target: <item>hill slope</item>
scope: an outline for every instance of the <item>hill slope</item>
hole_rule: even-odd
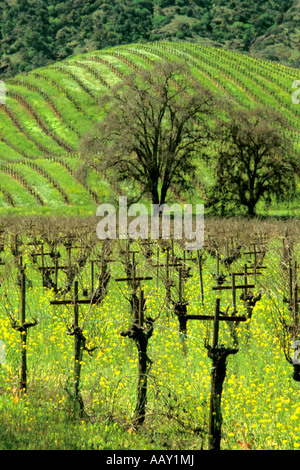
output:
[[[212,47],[180,43],[159,42],[146,44],[133,44],[81,55],[68,60],[15,77],[7,82],[6,104],[0,104],[0,213],[67,213],[94,214],[98,203],[112,200],[120,190],[102,176],[84,167],[77,153],[79,140],[103,114],[98,105],[99,98],[128,73],[138,73],[144,67],[151,68],[156,60],[182,60],[190,64],[191,78],[199,80],[224,96],[228,96],[244,107],[251,107],[259,103],[280,111],[288,121],[290,126],[289,134],[298,148],[300,140],[298,127],[300,107],[292,103],[292,82],[299,78],[297,70],[267,61],[251,58],[246,55]],[[295,211],[291,205],[286,211],[292,215]],[[202,177],[209,180],[210,176],[204,172]]]

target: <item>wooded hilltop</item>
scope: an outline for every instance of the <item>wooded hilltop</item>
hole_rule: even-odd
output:
[[[7,77],[61,60],[76,54],[117,45],[158,40],[201,42],[221,47],[225,47],[297,67],[300,65],[300,0],[128,0],[68,0],[63,2],[58,0],[5,0],[0,2],[0,78]]]

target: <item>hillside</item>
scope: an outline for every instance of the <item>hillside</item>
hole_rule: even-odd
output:
[[[248,108],[260,103],[281,112],[288,121],[290,126],[289,135],[299,150],[299,124],[300,107],[291,102],[292,82],[300,77],[297,70],[268,61],[252,58],[245,54],[212,47],[179,43],[159,42],[155,43],[127,45],[80,55],[53,65],[15,76],[7,81],[6,104],[0,104],[0,213],[39,214],[55,213],[68,214],[94,214],[98,203],[112,201],[120,190],[107,177],[88,170],[82,163],[77,152],[79,140],[103,114],[98,105],[99,98],[128,73],[138,74],[143,67],[151,68],[156,60],[182,60],[190,64],[191,79],[201,81],[224,97],[228,96],[242,106]],[[271,208],[269,212],[292,215],[298,210],[300,194],[294,204]],[[211,180],[210,172],[199,167],[204,183],[209,184]],[[197,192],[194,199],[201,202],[201,193]],[[121,189],[126,192],[126,186]]]
[[[133,0],[113,0],[106,2],[99,0],[68,0],[64,2],[57,0],[5,0],[0,3],[0,77],[7,77],[42,66],[82,53],[117,45],[162,40],[210,44],[250,53],[255,56],[299,67],[300,59],[299,0],[247,0]]]

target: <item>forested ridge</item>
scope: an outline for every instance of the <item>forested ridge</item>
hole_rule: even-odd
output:
[[[300,0],[292,0],[142,0],[69,0],[62,2],[58,0],[5,0],[0,2],[0,77],[7,77],[64,59],[75,54],[117,45],[138,42],[162,40],[182,40],[194,42],[204,42],[254,54],[258,56],[298,67],[300,63]]]

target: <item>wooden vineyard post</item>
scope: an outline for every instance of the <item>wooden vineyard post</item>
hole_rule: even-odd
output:
[[[159,245],[157,248],[157,260],[156,265],[155,265],[157,269],[156,270],[156,287],[158,290],[159,278],[159,268],[160,264],[159,259]]]
[[[54,280],[55,290],[57,293],[58,285],[58,261],[59,255],[58,257],[58,253],[55,249],[54,258]]]
[[[157,267],[166,267],[166,299],[168,306],[171,301],[171,293],[170,288],[173,283],[170,279],[170,272],[169,270],[171,266],[178,268],[179,277],[178,280],[178,302],[172,302],[173,306],[173,310],[175,314],[178,318],[179,324],[179,334],[181,340],[185,340],[187,335],[187,322],[186,318],[187,308],[188,302],[183,300],[184,286],[184,281],[190,276],[189,271],[190,268],[186,269],[186,262],[185,251],[183,258],[183,266],[181,262],[180,264],[178,257],[174,262],[174,245],[172,242],[172,263],[169,262],[169,249],[167,249],[167,253],[166,264],[158,264]]]
[[[74,281],[74,296],[73,300],[56,300],[50,301],[50,305],[74,305],[73,316],[73,323],[68,329],[67,335],[74,336],[74,355],[73,378],[73,389],[74,413],[75,415],[84,416],[84,405],[80,391],[80,380],[83,352],[84,350],[91,354],[95,349],[95,347],[90,349],[86,347],[86,339],[83,333],[83,329],[79,325],[79,305],[83,304],[90,305],[98,303],[98,299],[92,299],[90,300],[86,299],[80,300],[78,297],[78,281]]]
[[[253,251],[249,251],[244,253],[246,255],[253,255],[254,257],[254,259],[252,265],[253,271],[255,276],[258,274],[260,274],[259,270],[262,269],[266,269],[266,266],[260,266],[259,263],[258,256],[256,256],[260,254],[263,256],[265,255],[265,251],[257,251],[255,242],[249,245],[253,246]]]
[[[212,360],[211,377],[211,392],[210,403],[209,426],[208,450],[220,450],[222,422],[221,405],[221,397],[223,388],[223,384],[226,376],[226,362],[228,355],[235,354],[238,352],[238,348],[226,348],[223,346],[218,346],[219,323],[220,309],[220,299],[216,298],[214,319],[213,336],[212,346],[206,344],[206,348],[208,349],[208,357]]]
[[[79,405],[80,413],[83,413],[84,407],[83,402],[80,391],[80,379],[81,369],[83,354],[83,340],[82,331],[79,326],[79,307],[77,302],[78,300],[78,281],[75,281],[74,286],[74,305],[73,330],[69,329],[68,335],[74,335],[74,386],[73,390],[74,400],[74,406]],[[76,415],[78,410],[75,410]]]
[[[292,257],[292,250],[290,247],[288,250],[289,261],[288,265],[289,281],[289,299],[285,301],[289,302],[288,303],[288,309],[289,307],[290,311],[294,311],[294,304],[295,306],[294,299],[294,281],[296,285],[297,283],[297,262],[294,263],[294,267],[293,268]],[[291,319],[294,320],[294,318]]]
[[[137,252],[133,251],[135,252],[131,252],[132,256],[132,263],[128,263],[126,267],[127,276],[124,278],[118,278],[114,280],[117,282],[124,282],[126,281],[132,290],[130,299],[128,299],[131,305],[132,315],[137,324],[139,320],[139,299],[136,293],[141,281],[151,280],[154,279],[150,276],[140,277],[136,275],[136,268],[135,255]],[[128,250],[127,256],[130,254]]]
[[[199,273],[200,282],[201,296],[201,302],[204,307],[204,295],[203,278],[203,271],[202,269],[205,258],[203,258],[203,252],[201,255],[199,250],[197,250],[197,254]]]
[[[179,323],[179,332],[180,340],[183,341],[184,348],[184,352],[186,352],[186,348],[185,341],[187,338],[187,307],[188,303],[187,301],[183,301],[182,296],[182,268],[180,265],[179,270],[179,298],[178,302],[173,302],[173,308],[174,312],[178,319]]]
[[[220,274],[220,256],[218,251],[217,250],[216,257],[216,274],[213,276],[216,281],[218,285],[219,286],[223,285],[226,280],[226,275],[225,275],[221,272]]]
[[[244,267],[244,283],[247,284],[248,282],[247,264],[245,264]],[[244,294],[246,298],[247,296],[248,291],[246,287],[244,290]]]
[[[289,262],[289,298],[289,302],[290,308],[292,308],[293,302],[293,271],[292,264],[291,253],[290,251]]]
[[[208,448],[211,450],[220,450],[222,421],[221,406],[221,397],[223,388],[223,384],[226,376],[226,361],[228,356],[238,352],[238,348],[225,348],[223,345],[218,347],[219,327],[219,321],[225,321],[230,324],[240,322],[246,322],[247,316],[237,316],[235,308],[234,315],[230,316],[226,314],[221,314],[220,307],[220,300],[218,297],[216,300],[214,316],[208,315],[187,315],[183,311],[181,321],[185,323],[190,320],[213,320],[213,337],[212,346],[205,344],[205,346],[208,350],[208,357],[212,360],[211,379],[211,393],[210,404],[209,427],[209,435]],[[225,286],[219,285],[213,288],[213,290],[233,289],[233,299],[235,299],[236,289],[242,289],[255,287],[254,285],[246,284],[237,286],[234,279],[232,286]]]
[[[90,260],[91,272],[91,291],[93,294],[94,290],[94,264],[95,260]]]
[[[221,410],[221,395],[226,373],[226,359],[229,354],[235,354],[239,350],[235,348],[226,348],[223,346],[218,346],[219,326],[219,321],[232,322],[244,322],[247,320],[246,316],[228,316],[220,313],[220,299],[216,298],[216,302],[214,315],[198,315],[196,314],[186,315],[186,321],[191,320],[198,320],[213,321],[213,338],[212,347],[205,343],[205,346],[208,350],[208,357],[213,360],[211,376],[211,396],[210,405],[209,428],[209,450],[220,450],[221,430],[222,421]]]
[[[257,262],[257,254],[261,253],[262,252],[257,252],[256,248],[256,244],[254,243],[250,244],[253,246],[253,251],[245,252],[245,256],[247,254],[253,255],[254,258],[253,263],[254,271],[256,270]]]
[[[170,262],[169,260],[170,252],[168,247],[166,255],[166,261],[165,265],[166,269],[166,299],[167,305],[169,305],[171,301],[171,287],[173,283],[172,282],[170,279],[170,272],[169,270],[170,266]]]
[[[176,263],[173,263],[173,266],[177,267],[178,269],[177,268],[179,275],[179,284],[178,288],[179,292],[179,301],[181,301],[184,293],[184,286],[185,288],[184,282],[191,277],[192,277],[191,272],[190,274],[191,267],[187,266],[186,259],[186,254],[185,249],[183,253],[183,258],[176,258]],[[194,261],[198,258],[192,258],[192,256],[189,260]]]
[[[20,383],[21,391],[23,390],[26,394],[27,386],[27,329],[21,332],[21,366]],[[26,285],[25,268],[20,266],[21,284],[21,325],[24,325],[26,320]]]
[[[179,335],[181,340],[183,341],[187,339],[187,322],[188,318],[187,313],[187,307],[188,303],[187,301],[185,302],[175,302],[173,307],[175,315],[178,317],[179,325]]]
[[[158,269],[161,268],[165,268],[165,277],[166,299],[167,307],[171,302],[171,287],[173,286],[173,282],[170,278],[170,267],[181,267],[182,265],[183,264],[174,262],[170,263],[170,249],[169,246],[166,250],[166,263],[158,263],[153,266],[157,268],[157,280],[158,278]]]
[[[152,362],[147,353],[148,342],[153,333],[153,325],[155,321],[150,317],[144,318],[145,302],[143,290],[139,287],[139,301],[138,322],[135,318],[129,329],[120,333],[121,337],[128,337],[134,340],[138,350],[138,375],[137,400],[133,420],[136,427],[141,426],[145,420],[147,399],[147,384],[148,376],[152,363]]]
[[[27,393],[27,329],[34,326],[38,323],[37,319],[32,322],[26,321],[26,285],[25,266],[22,265],[22,256],[19,261],[20,279],[21,307],[20,318],[20,325],[18,325],[16,320],[12,320],[11,325],[13,329],[20,332],[21,340],[21,358],[20,381],[20,393]]]
[[[154,320],[150,317],[146,317],[144,320],[145,304],[144,292],[141,287],[141,281],[153,280],[151,276],[140,277],[136,275],[135,252],[133,252],[132,273],[131,277],[120,278],[116,279],[116,282],[126,282],[131,284],[132,288],[131,298],[129,299],[133,315],[133,323],[127,330],[120,333],[121,337],[128,337],[134,340],[138,350],[138,375],[137,398],[133,421],[137,427],[143,424],[145,417],[145,412],[147,400],[147,384],[148,376],[152,363],[147,353],[148,342],[153,333],[153,328]],[[137,290],[139,291],[138,296],[137,295]]]
[[[299,331],[299,303],[298,292],[297,273],[297,264],[295,261],[295,282],[293,304],[294,302],[293,309],[293,322],[295,329],[295,331]]]
[[[14,239],[14,244],[11,245],[11,251],[15,259],[16,264],[18,264],[18,258],[21,254],[20,250],[19,252],[19,247],[23,245],[23,243],[21,239],[20,241],[18,234],[15,234]]]
[[[293,323],[294,335],[293,333],[294,338],[299,338],[300,331],[299,328],[299,307],[298,290],[298,286],[296,283],[294,291],[293,319]],[[295,381],[300,382],[300,366],[299,359],[295,358],[292,360],[293,364],[293,376],[292,376]],[[299,347],[300,341],[294,340],[293,344],[295,350],[299,349]]]
[[[244,302],[244,303],[247,313],[248,319],[251,319],[252,315],[253,309],[256,304],[261,298],[262,297],[260,293],[256,295],[251,291],[248,291],[248,287],[244,287],[242,295],[241,293],[240,299]],[[244,273],[234,273],[235,276],[239,275],[243,275],[244,277],[244,282],[246,286],[247,286],[248,280],[248,275],[254,275],[261,274],[257,270],[262,267],[257,266],[255,270],[251,272],[248,272],[248,267],[246,263],[244,266]]]
[[[232,290],[233,312],[233,316],[230,318],[240,318],[236,316],[237,311],[236,308],[236,290],[239,289],[243,289],[245,292],[245,289],[253,288],[256,286],[253,284],[247,284],[237,285],[235,281],[235,276],[241,273],[232,273],[231,276],[232,283],[231,286],[227,286],[219,285],[212,288],[214,290],[219,290],[217,291],[226,290]],[[236,320],[235,324],[229,324],[229,328],[234,344],[234,345],[238,345],[238,341],[236,329],[238,324],[238,321]]]

